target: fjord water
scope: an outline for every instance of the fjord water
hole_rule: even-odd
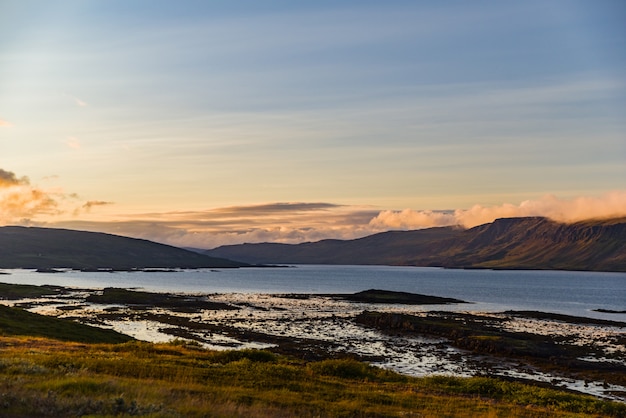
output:
[[[178,272],[142,272],[88,273],[73,271],[51,274],[37,273],[31,270],[4,270],[12,274],[0,276],[0,282],[41,285],[48,284],[82,288],[122,287],[162,292],[208,293],[351,293],[373,288],[378,289],[409,292],[461,299],[472,303],[435,307],[438,309],[472,311],[532,310],[598,318],[626,321],[626,314],[607,314],[592,311],[598,309],[626,311],[626,273],[555,271],[454,270],[446,269],[413,267],[300,265],[291,267],[263,268],[185,270]],[[430,310],[436,308],[431,306],[424,308]]]

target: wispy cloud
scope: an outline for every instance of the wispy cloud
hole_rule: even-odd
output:
[[[88,201],[82,205],[82,208],[88,211],[89,211],[94,207],[101,206],[105,206],[114,204],[113,202],[103,201]]]
[[[534,216],[543,216],[557,221],[569,223],[588,219],[617,217],[626,216],[626,191],[614,191],[598,197],[579,197],[571,199],[561,199],[553,195],[547,195],[535,200],[526,200],[517,205],[507,203],[496,206],[488,206],[476,205],[468,209],[459,209],[448,212],[418,211],[407,209],[400,211],[381,211],[369,224],[376,229],[416,229],[437,226],[460,225],[468,228],[491,222],[498,218]]]
[[[180,246],[211,248],[221,245],[248,242],[273,242],[294,243],[332,238],[341,239],[350,239],[364,236],[372,232],[367,222],[379,212],[368,208],[346,206],[330,203],[287,203],[280,202],[257,205],[225,207],[201,211],[193,211],[137,214],[130,216],[120,216],[118,221],[97,222],[89,221],[70,221],[55,224],[65,227],[93,230],[137,237]]]
[[[13,124],[5,120],[1,119],[0,120],[0,127],[12,127],[13,125]]]
[[[80,149],[81,147],[81,143],[79,139],[75,137],[71,136],[70,135],[64,142],[64,144],[73,149]]]
[[[65,96],[71,99],[77,106],[82,107],[86,107],[89,105],[86,102],[71,94],[65,93]]]
[[[278,203],[274,203],[255,205],[225,207],[212,210],[211,212],[215,214],[238,216],[248,216],[252,214],[256,216],[280,213],[298,213],[316,211],[321,211],[338,208],[343,205],[339,205],[330,203],[316,203],[294,202],[280,202]]]
[[[72,213],[73,217],[78,217],[85,214],[90,214],[94,208],[112,205],[114,204],[114,202],[97,200],[91,200],[86,202],[79,206],[75,207]],[[79,196],[73,194],[69,196],[74,199],[79,199]]]

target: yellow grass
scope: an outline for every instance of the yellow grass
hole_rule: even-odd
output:
[[[20,417],[35,416],[73,417],[80,416],[100,417],[127,416],[158,417],[436,417],[554,417],[617,416],[626,413],[626,405],[610,402],[603,402],[590,397],[486,378],[463,379],[442,377],[417,379],[403,376],[351,360],[330,360],[308,363],[260,351],[226,352],[209,351],[182,344],[154,344],[135,342],[120,344],[85,344],[62,342],[40,338],[0,337],[0,416]]]

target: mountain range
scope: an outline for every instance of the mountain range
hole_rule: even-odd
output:
[[[158,268],[220,268],[275,264],[334,264],[423,266],[453,268],[532,269],[610,271],[626,272],[626,218],[587,221],[570,224],[559,223],[542,217],[497,219],[493,222],[468,229],[457,227],[441,227],[409,231],[390,231],[352,240],[326,240],[296,244],[266,243],[230,245],[200,252],[187,250],[145,240],[100,233],[60,229],[11,226],[0,227],[0,268],[19,268],[52,269],[56,268],[124,270]]]
[[[296,244],[265,243],[222,246],[203,253],[208,255],[238,260],[253,264],[365,264],[427,266],[453,268],[545,269],[604,271],[615,271],[626,272],[626,218],[587,221],[569,224],[559,223],[543,217],[500,218],[493,222],[468,229],[457,227],[441,227],[409,231],[390,231],[352,240],[326,240]]]
[[[156,268],[220,268],[245,266],[244,263],[209,256],[154,242],[108,234],[62,229],[8,226],[0,228],[0,268],[22,268],[45,269],[63,268],[82,269],[109,269],[118,270]]]

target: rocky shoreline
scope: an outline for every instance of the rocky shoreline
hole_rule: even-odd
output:
[[[143,340],[159,342],[177,338],[212,349],[260,348],[306,360],[349,357],[365,360],[381,367],[416,376],[434,374],[467,376],[486,375],[524,381],[587,393],[614,400],[626,402],[626,323],[538,312],[513,312],[491,313],[445,311],[446,304],[467,303],[460,300],[377,290],[372,290],[352,295],[291,294],[283,295],[255,294],[235,294],[187,295],[154,293],[123,289],[71,289],[54,286],[1,285],[2,303],[22,307],[31,311],[115,330]]]

